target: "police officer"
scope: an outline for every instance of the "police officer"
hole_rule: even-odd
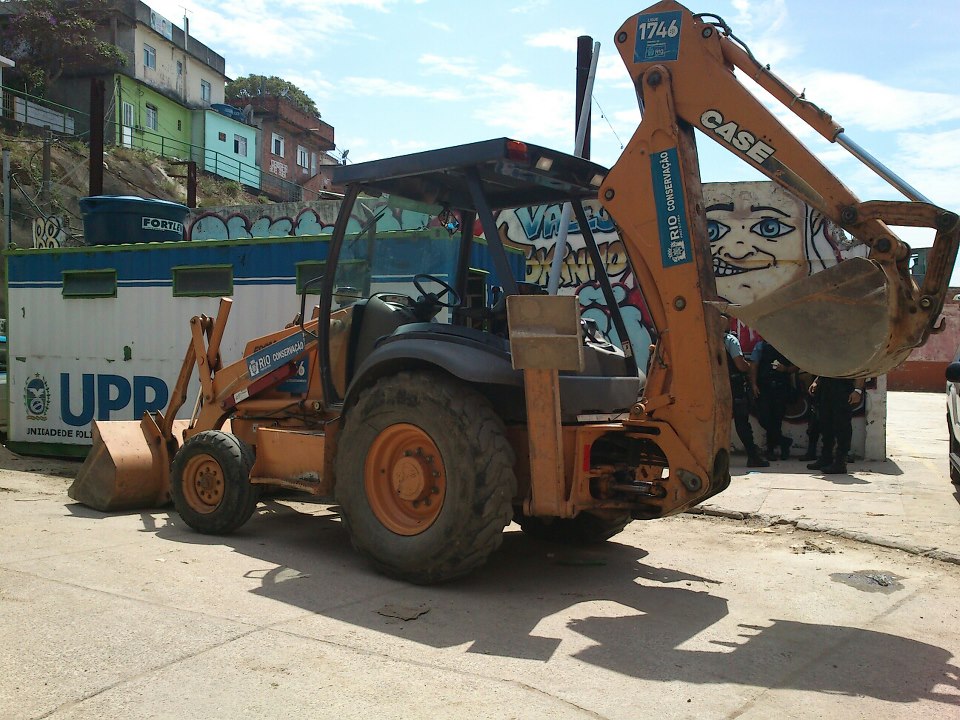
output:
[[[793,391],[792,376],[798,368],[768,342],[760,340],[754,348],[751,357],[751,382],[753,394],[757,399],[759,422],[766,432],[767,457],[773,459],[779,450],[781,459],[788,459],[792,440],[782,434],[782,423]]]
[[[847,474],[846,460],[851,447],[852,429],[852,410],[862,402],[864,382],[862,379],[855,380],[824,377],[819,377],[811,385],[809,391],[816,399],[823,444],[822,453],[818,460],[807,465],[808,469],[819,470],[824,474]]]
[[[748,381],[750,365],[744,355],[737,335],[728,328],[725,333],[724,342],[728,357],[727,364],[733,401],[733,419],[737,434],[747,453],[747,467],[767,467],[771,464],[764,458],[754,441],[752,427],[750,423],[750,395]]]

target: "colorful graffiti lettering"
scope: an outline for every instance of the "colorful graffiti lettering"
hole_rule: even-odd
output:
[[[332,233],[340,203],[334,199],[305,203],[284,203],[265,206],[252,206],[203,211],[192,218],[187,227],[186,236],[187,240],[226,240],[296,236],[313,236]],[[383,211],[383,215],[378,222],[378,231],[420,229],[427,224],[428,216],[420,212],[386,206],[381,200],[359,202],[358,210],[348,226],[348,232],[360,230],[369,218]]]

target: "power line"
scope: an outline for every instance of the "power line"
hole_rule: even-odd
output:
[[[625,146],[617,133],[610,122],[599,103],[595,95],[592,98],[597,107],[600,112],[601,118],[606,121],[607,124],[617,141],[620,145],[620,149],[623,150]]]

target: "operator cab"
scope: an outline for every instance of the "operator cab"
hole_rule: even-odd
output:
[[[345,402],[380,376],[407,367],[434,366],[492,392],[522,386],[522,372],[512,368],[506,300],[513,295],[546,294],[546,289],[525,280],[526,256],[520,249],[507,246],[500,235],[495,213],[508,209],[571,202],[592,261],[600,258],[582,203],[596,198],[607,169],[592,162],[540,147],[503,138],[462,146],[335,168],[334,183],[348,188],[335,227],[322,282],[319,331],[325,397],[334,405]],[[570,418],[590,409],[628,408],[636,399],[643,381],[633,357],[611,343],[594,324],[583,331],[586,363],[576,382],[567,378],[560,388]],[[595,273],[619,337],[627,337],[612,288],[604,271]],[[330,319],[348,320],[349,330],[344,350],[330,339]],[[344,352],[344,377],[334,377],[330,353]]]

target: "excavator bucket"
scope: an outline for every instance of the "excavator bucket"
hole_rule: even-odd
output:
[[[147,414],[142,421],[120,421],[92,422],[93,445],[75,480],[68,490],[68,496],[83,504],[101,511],[113,511],[159,507],[169,502],[169,471],[170,455],[155,420]],[[187,427],[189,421],[173,421],[173,437],[182,437],[182,430]]]
[[[878,264],[865,258],[852,258],[778,290],[748,305],[728,307],[728,312],[755,330],[802,370],[818,375],[833,377],[855,377],[881,374],[896,366],[906,357],[913,345],[905,347],[895,323],[896,314],[891,308],[894,296],[887,276]]]

